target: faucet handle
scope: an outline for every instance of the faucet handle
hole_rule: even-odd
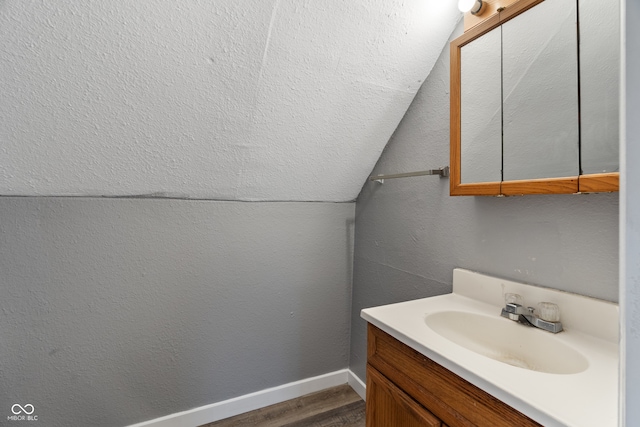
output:
[[[514,293],[506,293],[504,296],[505,300],[505,304],[517,304],[520,306],[524,305],[523,304],[523,299],[521,295]]]
[[[541,319],[550,322],[560,322],[560,311],[558,305],[548,302],[540,302],[537,307],[538,315]]]

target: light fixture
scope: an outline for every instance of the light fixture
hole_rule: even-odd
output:
[[[469,12],[473,15],[477,15],[480,14],[484,4],[482,0],[458,0],[458,7],[461,12]]]

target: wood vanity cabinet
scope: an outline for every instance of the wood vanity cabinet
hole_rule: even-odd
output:
[[[373,325],[368,324],[368,344],[366,420],[366,427],[413,426],[471,426],[512,427],[541,426],[521,413],[397,340]]]

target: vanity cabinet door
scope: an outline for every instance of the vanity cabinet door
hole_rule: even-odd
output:
[[[502,24],[503,101],[503,181],[566,177],[577,177],[579,173],[579,141],[577,33],[576,0],[547,0]]]
[[[401,390],[385,377],[369,365],[367,367],[367,386],[366,427],[387,427],[391,426],[414,427],[439,427],[442,425],[441,421]]]
[[[367,346],[367,427],[380,426],[410,426],[417,425],[426,426],[446,424],[451,426],[524,427],[541,427],[541,425],[423,355],[369,323]],[[411,413],[405,418],[393,418],[405,412]]]

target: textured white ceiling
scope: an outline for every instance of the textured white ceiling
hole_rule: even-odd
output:
[[[384,147],[434,63],[460,15],[453,0],[200,0],[74,1],[1,0],[0,11],[0,195],[157,195],[213,199],[260,200],[346,201],[355,199]],[[425,160],[425,168],[439,167]]]

